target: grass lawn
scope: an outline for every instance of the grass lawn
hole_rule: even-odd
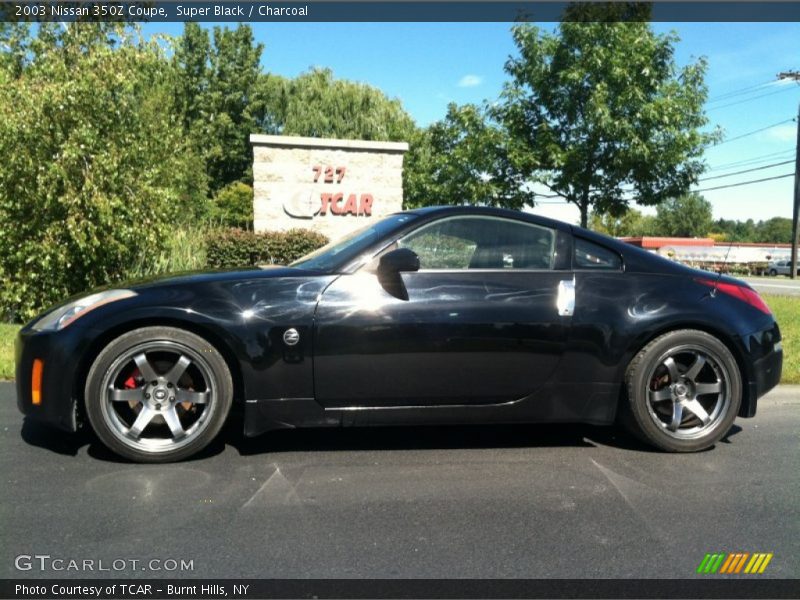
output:
[[[781,383],[787,383],[800,384],[800,296],[785,296],[761,294],[776,317],[780,328],[783,340],[784,359]]]
[[[20,327],[18,325],[0,324],[0,380],[11,379],[14,377],[14,343],[16,334]]]
[[[766,301],[775,315],[780,326],[783,338],[784,356],[782,383],[789,383],[800,384],[800,298],[796,297],[773,295],[763,295]],[[14,375],[14,338],[20,326],[5,324],[0,324],[0,380],[12,379]]]

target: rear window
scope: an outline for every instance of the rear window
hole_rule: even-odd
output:
[[[573,263],[575,269],[592,269],[615,270],[621,270],[622,266],[622,260],[619,254],[610,249],[581,238],[575,238]]]

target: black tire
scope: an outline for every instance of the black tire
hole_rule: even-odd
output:
[[[626,395],[621,406],[621,423],[643,441],[667,452],[695,452],[709,448],[727,434],[739,411],[742,393],[742,379],[736,360],[727,347],[717,338],[703,331],[685,329],[666,333],[647,344],[630,363],[625,376]],[[699,371],[694,373],[693,366]]]
[[[774,277],[778,275],[777,270],[773,269],[772,268],[769,272],[769,275]]]
[[[85,407],[91,426],[101,441],[116,454],[137,462],[156,463],[179,461],[194,455],[208,445],[218,434],[226,419],[232,403],[233,389],[231,374],[221,354],[202,337],[178,328],[157,326],[140,328],[123,334],[108,344],[96,358],[89,371],[85,387]]]

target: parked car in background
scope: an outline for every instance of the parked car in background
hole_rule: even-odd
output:
[[[610,424],[618,419],[649,444],[672,453],[707,449],[726,435],[736,417],[754,417],[758,399],[779,382],[783,358],[780,330],[767,305],[748,284],[731,277],[695,270],[598,233],[526,213],[478,207],[439,207],[394,214],[284,267],[177,276],[76,297],[44,313],[20,331],[16,349],[18,405],[28,418],[44,421],[69,431],[88,425],[112,451],[138,462],[167,462],[195,455],[217,435],[234,402],[244,408],[244,433],[251,436],[279,428],[452,423],[572,422]]]
[[[768,266],[768,271],[767,271],[770,276],[785,275],[790,275],[790,260],[780,260],[778,261],[771,261]],[[800,273],[800,268],[796,268],[796,273]]]

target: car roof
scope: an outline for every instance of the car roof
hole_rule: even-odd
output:
[[[459,205],[455,206],[430,206],[406,210],[405,212],[427,217],[440,217],[450,215],[479,215],[503,217],[526,221],[537,224],[567,231],[571,231],[573,226],[565,222],[522,211],[495,207],[466,205]]]

